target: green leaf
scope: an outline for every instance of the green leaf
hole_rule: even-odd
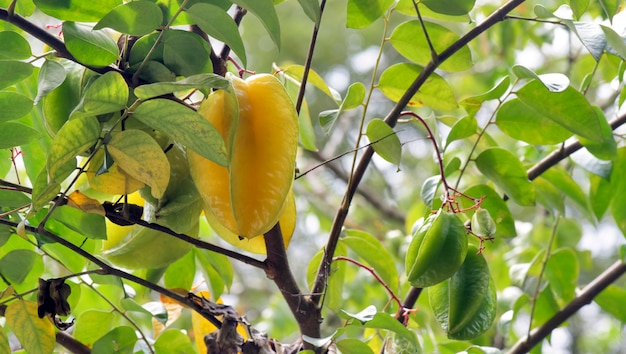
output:
[[[475,115],[485,101],[494,100],[499,98],[507,92],[511,84],[511,78],[508,76],[504,76],[498,80],[494,86],[488,91],[482,94],[477,96],[469,97],[461,101],[460,104],[465,110],[469,115]]]
[[[139,86],[134,90],[134,94],[139,98],[143,100],[170,93],[193,89],[212,89],[210,88],[223,89],[229,87],[228,80],[221,76],[210,73],[205,73],[191,76],[175,82],[161,82]]]
[[[161,333],[154,344],[156,354],[183,353],[191,353],[195,352],[188,335],[184,334],[181,330],[174,329],[170,329]]]
[[[74,328],[73,336],[79,341],[83,343],[93,343],[100,338],[112,328],[114,322],[115,316],[114,312],[91,309],[89,309],[79,314],[76,320],[76,324]]]
[[[316,87],[329,97],[335,101],[339,105],[342,101],[341,97],[338,92],[328,86],[322,77],[316,72],[310,68],[308,76],[307,83],[312,85]],[[301,83],[303,77],[304,71],[304,66],[300,65],[290,65],[284,69],[284,72]]]
[[[42,113],[46,129],[52,138],[54,137],[68,119],[71,113],[80,102],[83,89],[82,86],[88,82],[93,78],[94,72],[87,69],[73,62],[66,60],[59,61],[64,68],[67,76],[64,81],[60,86],[53,90],[42,99]]]
[[[608,161],[599,159],[594,156],[590,153],[584,150],[580,150],[570,156],[573,162],[587,171],[593,174],[608,180],[610,177],[613,166],[612,161]]]
[[[349,86],[345,97],[342,103],[341,108],[343,110],[348,110],[356,108],[362,105],[365,98],[366,93],[366,89],[365,85],[360,82],[355,82]]]
[[[568,303],[574,299],[576,295],[576,289],[579,273],[579,267],[577,255],[572,249],[565,248],[554,251],[548,260],[545,271],[546,278],[550,283],[551,288],[556,296],[564,304]]]
[[[606,38],[599,24],[586,22],[576,22],[569,20],[562,20],[563,23],[573,32],[577,35],[583,44],[594,58],[597,61],[599,61],[606,47]]]
[[[392,291],[396,291],[399,286],[399,278],[394,263],[390,261],[393,257],[380,241],[370,234],[362,231],[354,230],[345,230],[345,236],[341,239],[347,246],[361,258],[382,278]]]
[[[132,354],[134,351],[135,344],[138,338],[133,327],[125,326],[121,326],[113,329],[98,339],[93,345],[91,352],[94,354]]]
[[[153,2],[144,0],[139,0],[126,3],[118,6],[113,9],[103,17],[99,21],[94,27],[95,31],[107,27],[115,30],[121,33],[136,36],[141,36],[150,33],[155,30],[161,25],[163,18],[162,12],[158,5]]]
[[[170,165],[166,156],[157,142],[148,134],[140,130],[129,129],[115,134],[107,145],[108,150],[115,162],[129,175],[151,187],[152,196],[158,199],[162,197],[168,185],[170,177]]]
[[[118,57],[118,50],[117,45],[113,39],[104,31],[95,31],[84,25],[72,22],[64,22],[62,28],[66,46],[69,52],[82,64],[98,67],[103,67],[112,64]]]
[[[619,8],[618,4],[619,5],[617,0],[599,0],[599,2],[605,14],[605,18],[612,19],[613,17],[617,12]]]
[[[57,62],[52,60],[45,60],[40,69],[38,77],[37,94],[34,100],[33,104],[37,104],[40,100],[53,90],[62,85],[65,80],[67,75],[64,66]]]
[[[422,3],[432,10],[439,13],[456,16],[464,15],[468,13],[474,7],[475,1],[473,0],[423,0]]]
[[[358,29],[367,27],[378,19],[384,16],[388,8],[393,4],[394,0],[348,0],[347,9],[347,17],[346,26],[349,28],[354,28]]]
[[[582,17],[582,16],[585,12],[586,11],[589,4],[590,0],[569,0],[569,5],[572,10],[574,14],[574,18],[578,19]]]
[[[232,2],[251,12],[253,14],[259,19],[268,32],[272,40],[275,44],[279,52],[281,47],[280,32],[280,23],[272,0],[232,0]]]
[[[521,140],[530,144],[544,145],[548,145],[560,143],[572,136],[571,132],[559,124],[545,116],[537,113],[519,99],[513,99],[504,103],[498,110],[496,116],[496,126],[506,134],[516,139]],[[541,134],[536,133],[541,130]]]
[[[413,346],[417,346],[418,344],[417,338],[414,332],[411,331],[405,327],[396,319],[390,315],[386,313],[381,312],[377,312],[372,316],[365,317],[363,316],[359,316],[365,319],[371,317],[371,318],[366,321],[362,321],[362,325],[367,328],[384,329],[391,331],[409,341]],[[368,307],[367,309],[363,311],[360,315],[366,311],[370,311],[372,307]],[[375,308],[372,309],[376,310]]]
[[[478,124],[475,116],[471,115],[458,120],[452,127],[446,139],[445,147],[447,148],[450,143],[454,141],[463,139],[471,136],[475,134],[478,128]]]
[[[122,0],[99,0],[96,7],[92,2],[80,0],[65,0],[61,1],[57,0],[33,0],[38,9],[48,15],[61,20],[83,22],[97,22],[105,15],[116,6],[122,3]]]
[[[33,71],[33,66],[28,63],[18,61],[4,60],[0,60],[0,89],[3,89],[23,80],[30,76]]]
[[[79,154],[84,152],[96,143],[100,135],[101,128],[97,118],[88,116],[71,120],[65,123],[54,138],[47,159],[47,169],[51,180],[61,181],[55,179],[62,175],[58,172],[65,163]]]
[[[163,276],[166,288],[176,288],[188,290],[192,289],[195,273],[196,275],[196,265],[194,252],[188,252],[187,254],[167,267]]]
[[[339,340],[335,343],[340,352],[346,354],[374,354],[374,352],[367,344],[362,341],[358,339],[352,338],[347,338]]]
[[[358,313],[354,314],[346,311],[344,310],[341,311],[340,316],[344,314],[347,315],[342,317],[345,317],[355,319],[363,324],[373,319],[377,312],[377,308],[373,305],[371,305],[366,308]]]
[[[431,208],[433,207],[433,201],[435,198],[435,194],[438,187],[440,183],[441,179],[440,175],[436,175],[430,177],[426,179],[422,185],[420,192],[421,198],[428,207]]]
[[[562,92],[550,92],[539,80],[533,80],[517,91],[517,97],[537,113],[541,114],[561,125],[577,135],[596,142],[603,142],[604,136],[602,130],[602,126],[596,113],[585,97],[578,91],[571,87],[569,87]]]
[[[72,112],[71,117],[74,118],[88,116],[92,116],[119,111],[125,108],[129,93],[128,87],[124,79],[119,73],[113,72],[108,72],[93,81],[86,91],[79,106]]]
[[[38,259],[41,264],[41,256],[34,251],[21,249],[10,251],[10,252],[0,259],[0,273],[10,281],[11,283],[20,284],[24,281]]]
[[[391,43],[398,52],[406,58],[419,65],[426,65],[432,60],[432,56],[429,44],[422,28],[422,24],[417,20],[412,20],[403,23],[397,26],[391,35],[390,39]],[[440,53],[456,42],[460,37],[456,34],[445,27],[431,22],[422,22],[435,51]],[[438,66],[442,70],[453,72],[462,71],[471,68],[473,64],[470,50],[467,46],[463,46],[454,54]]]
[[[44,168],[38,175],[33,186],[33,203],[32,207],[33,211],[38,211],[56,196],[60,190],[61,187],[59,182],[53,180],[51,181],[48,180],[48,174],[46,169]]]
[[[15,208],[21,207],[31,202],[31,198],[24,193],[14,190],[0,189],[0,200],[2,200],[2,207],[14,209]]]
[[[626,147],[621,147],[618,151],[618,156],[614,163],[613,171],[610,178],[613,196],[611,205],[612,215],[618,227],[626,237],[626,198],[621,197],[626,195]]]
[[[31,49],[29,44],[26,39],[16,32],[12,31],[0,31],[0,43],[2,43],[2,47],[0,49],[0,60],[22,60],[27,59],[31,57]]]
[[[395,131],[386,123],[381,119],[376,118],[369,122],[366,131],[367,136],[372,145],[373,148],[378,155],[389,162],[398,166],[400,165],[402,149],[401,143]]]
[[[107,239],[105,221],[104,216],[92,213],[86,213],[74,208],[67,206],[62,206],[55,209],[52,218],[60,222],[72,230],[86,237],[103,240]]]
[[[601,30],[603,31],[606,38],[607,44],[607,51],[618,56],[622,59],[626,59],[626,44],[623,38],[619,35],[611,28],[606,26],[600,25]]]
[[[458,107],[453,91],[444,79],[433,72],[409,102],[407,106],[427,106],[435,110],[448,111],[453,110]],[[423,70],[422,66],[406,63],[399,63],[391,66],[384,71],[381,76],[378,85],[384,95],[394,102],[397,102],[404,94],[417,77]]]
[[[356,82],[349,87],[345,97],[338,109],[329,110],[321,112],[319,118],[321,126],[325,133],[329,134],[336,121],[343,111],[353,109],[363,104],[366,92],[365,86],[361,82]]]
[[[205,32],[212,37],[227,44],[237,55],[242,62],[243,66],[247,67],[247,61],[245,49],[238,27],[231,16],[226,11],[215,5],[203,3],[197,3],[188,9],[187,12],[194,22]]]
[[[538,75],[532,70],[521,65],[518,64],[513,66],[512,70],[515,75],[520,79],[527,79],[531,80],[536,79],[540,81],[550,92],[561,92],[565,90],[569,86],[570,82],[568,77],[562,74],[558,73],[553,73]]]
[[[223,255],[218,255],[205,250],[194,249],[194,253],[196,254],[196,258],[201,265],[200,270],[205,274],[205,280],[208,280],[211,285],[211,294],[216,299],[220,297],[224,291],[224,289],[229,289],[232,284],[234,275],[234,270],[229,258]]]
[[[198,113],[188,108],[173,101],[164,99],[155,99],[147,101],[142,104],[134,111],[133,116],[145,124],[165,134],[208,159],[223,166],[227,165],[227,153],[224,141],[220,134],[212,124]]]
[[[21,118],[27,114],[31,111],[33,105],[33,101],[29,98],[21,94],[13,92],[7,91],[0,91],[0,112],[2,112],[0,115],[0,122],[4,122]]]
[[[46,318],[39,318],[38,313],[38,304],[34,302],[23,300],[18,300],[8,304],[5,313],[6,322],[11,331],[17,338],[27,353],[52,353],[55,346],[55,332],[53,324]]]
[[[592,210],[597,219],[601,220],[611,204],[613,196],[613,191],[610,182],[606,179],[593,174],[589,174],[590,183],[589,198]]]
[[[617,146],[613,132],[613,131],[602,111],[599,107],[594,106],[593,108],[596,114],[597,120],[600,126],[602,135],[602,139],[600,142],[589,140],[583,137],[579,137],[580,143],[592,154],[598,158],[604,160],[613,160],[616,156]]]
[[[13,122],[6,122],[4,123],[0,123],[0,149],[6,149],[18,146],[25,145],[38,139],[40,136],[39,132],[21,123]]]
[[[571,199],[581,212],[591,221],[593,221],[593,216],[589,208],[586,195],[568,172],[563,168],[559,166],[555,166],[542,173],[541,177],[549,181],[566,196]]]
[[[210,59],[210,47],[201,37],[194,33],[180,30],[169,30],[165,36],[165,40],[163,44],[163,62],[167,67],[178,75],[186,76],[190,76],[202,73],[208,73],[213,72],[212,63]],[[153,60],[158,59],[153,57]]]
[[[626,289],[624,289],[615,285],[610,285],[607,287],[595,297],[594,300],[603,310],[612,315],[616,318],[622,322],[626,322],[626,303],[622,300],[626,298]]]
[[[536,192],[537,200],[540,204],[545,206],[549,210],[553,212],[559,211],[561,214],[565,213],[565,206],[564,199],[562,194],[552,183],[545,179],[541,175],[532,181],[535,187]]]
[[[482,152],[476,159],[476,163],[478,168],[483,174],[497,185],[504,189],[505,192],[517,203],[524,206],[530,206],[534,205],[535,197],[535,191],[533,185],[528,179],[526,171],[518,158],[513,154],[507,150],[500,148],[489,148]]]
[[[314,23],[319,24],[320,20],[320,8],[318,0],[298,0],[298,1],[304,12]]]

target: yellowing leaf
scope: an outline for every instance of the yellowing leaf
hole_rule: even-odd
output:
[[[21,300],[9,304],[6,310],[5,315],[8,325],[16,336],[26,351],[31,354],[47,354],[53,352],[55,344],[55,337],[54,328],[51,322],[45,318],[39,318],[37,312],[38,305],[34,302]]]
[[[100,125],[96,117],[89,116],[73,119],[64,124],[55,137],[52,143],[48,156],[47,163],[48,172],[50,179],[60,183],[62,181],[56,179],[63,174],[58,173],[65,163],[79,154],[85,151],[94,144],[95,144],[100,134]]]
[[[170,173],[170,164],[166,156],[157,142],[149,135],[143,131],[130,129],[115,134],[107,146],[109,152],[117,164],[127,173],[134,178],[151,186],[151,194],[157,199],[162,197],[169,183]]]
[[[8,336],[4,328],[0,327],[0,353],[11,353],[11,349],[9,343]]]
[[[97,200],[90,198],[81,192],[77,190],[68,195],[68,205],[74,208],[78,209],[87,213],[93,213],[105,216],[105,210],[101,203]]]

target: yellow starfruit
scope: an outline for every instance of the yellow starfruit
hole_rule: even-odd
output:
[[[229,163],[225,168],[191,151],[187,151],[192,177],[206,204],[206,214],[214,216],[214,220],[233,234],[246,238],[253,238],[269,231],[279,220],[285,209],[285,202],[293,184],[296,153],[298,142],[298,124],[297,115],[293,103],[282,85],[274,76],[267,74],[257,74],[244,80],[230,76],[232,87],[230,91],[218,90],[212,93],[201,105],[198,112],[213,124],[223,137],[229,153]]]

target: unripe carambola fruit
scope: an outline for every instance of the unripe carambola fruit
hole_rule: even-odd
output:
[[[434,214],[430,215],[415,233],[407,251],[405,262],[408,279],[412,286],[420,288],[428,287],[443,281],[451,276],[459,269],[467,254],[468,241],[467,230],[461,221],[455,214],[441,210]]]
[[[158,268],[166,266],[185,255],[191,249],[192,245],[171,235],[138,225],[123,227],[115,225],[109,230],[111,223],[107,223],[107,237],[113,239],[105,241],[102,254],[110,261],[119,266],[130,269],[147,268]],[[176,145],[166,153],[171,166],[170,184],[160,200],[146,199],[144,205],[144,220],[168,227],[178,233],[182,233],[192,237],[198,237],[199,227],[199,219],[202,209],[203,203],[188,173],[188,167],[183,150]],[[149,191],[142,191],[142,195],[150,195]]]
[[[294,181],[295,161],[298,139],[298,124],[297,115],[292,102],[283,86],[274,76],[266,74],[261,74],[248,77],[245,81],[236,77],[230,77],[234,93],[221,90],[214,91],[201,105],[198,112],[211,122],[222,135],[229,153],[229,162],[227,167],[220,166],[200,156],[192,151],[188,152],[191,174],[195,183],[207,206],[207,214],[211,213],[219,223],[233,234],[247,238],[254,238],[267,232],[278,222],[283,212],[285,201]]]
[[[478,253],[478,249],[473,245],[469,247],[467,256],[463,264],[451,278],[428,289],[429,300],[436,318],[450,339],[465,340],[476,338],[487,330],[492,324],[495,318],[496,310],[496,289],[490,275],[487,263],[483,255]]]

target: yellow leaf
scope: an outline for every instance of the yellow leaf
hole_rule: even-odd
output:
[[[93,213],[105,216],[105,211],[103,206],[98,200],[90,198],[81,192],[77,190],[68,195],[68,206],[72,207],[87,213]]]
[[[150,186],[152,196],[158,199],[162,197],[169,183],[170,175],[170,165],[167,157],[157,142],[148,134],[139,130],[129,129],[115,134],[107,146],[110,154],[122,170],[132,177]]]
[[[38,305],[34,302],[23,300],[10,303],[6,310],[5,315],[8,325],[16,336],[28,354],[48,354],[53,352],[55,344],[55,336],[53,324],[45,318],[39,318],[37,312]]]

